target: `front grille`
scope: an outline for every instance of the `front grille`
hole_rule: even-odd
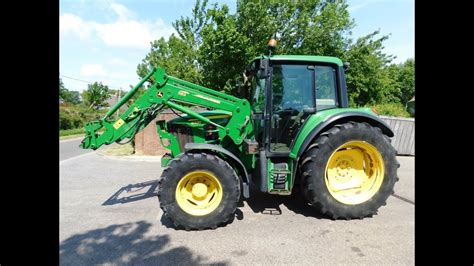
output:
[[[192,130],[189,126],[174,124],[170,124],[169,127],[169,132],[171,133],[177,138],[179,146],[181,151],[184,151],[184,147],[186,143],[192,143],[193,141],[193,135]]]

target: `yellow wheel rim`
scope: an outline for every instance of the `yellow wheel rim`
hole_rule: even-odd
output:
[[[194,216],[201,216],[209,214],[217,208],[222,200],[223,193],[221,185],[215,175],[208,171],[193,171],[182,177],[178,183],[176,190],[176,200],[181,209],[187,213]]]
[[[337,200],[342,203],[350,205],[360,204],[372,198],[379,190],[382,184],[384,177],[384,164],[383,159],[379,151],[372,145],[364,141],[351,141],[342,145],[333,152],[328,161],[325,171],[325,179],[326,185],[331,195]]]

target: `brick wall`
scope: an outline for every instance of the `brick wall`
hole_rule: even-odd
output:
[[[168,120],[172,119],[177,116],[170,111],[165,111],[159,115],[154,121],[150,122],[146,128],[135,135],[135,154],[139,155],[143,155],[160,156],[169,151],[169,150],[162,147],[159,140],[159,136],[156,129],[156,121],[161,120]]]

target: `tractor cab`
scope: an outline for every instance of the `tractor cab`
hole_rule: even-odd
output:
[[[259,157],[260,166],[258,173],[254,173],[254,182],[259,183],[261,191],[278,194],[290,194],[295,178],[291,177],[295,174],[293,167],[297,158],[291,153],[297,139],[309,118],[321,111],[348,107],[348,103],[344,72],[344,63],[339,59],[334,57],[320,56],[285,55],[273,55],[254,58],[244,73],[245,84],[250,92],[248,99],[251,104],[255,138],[260,150]]]
[[[288,156],[292,145],[299,130],[309,116],[323,110],[347,107],[347,95],[342,61],[338,58],[321,56],[310,56],[288,55],[283,56],[275,55],[275,56],[255,58],[247,69],[245,74],[247,83],[250,87],[251,94],[249,98],[252,108],[256,140],[266,147],[268,156]]]

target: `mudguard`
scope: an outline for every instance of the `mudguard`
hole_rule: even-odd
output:
[[[192,143],[185,143],[185,152],[203,151],[207,151],[205,150],[216,152],[222,154],[225,158],[222,159],[228,159],[232,160],[237,168],[237,172],[241,174],[243,179],[242,181],[243,187],[243,195],[246,199],[250,197],[249,192],[249,177],[246,169],[244,165],[239,158],[229,151],[222,147],[217,145],[208,144]]]

